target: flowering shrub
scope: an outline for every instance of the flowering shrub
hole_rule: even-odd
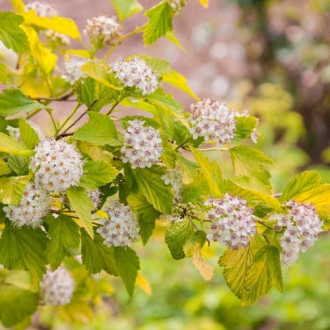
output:
[[[0,95],[0,194],[1,213],[0,263],[3,267],[0,297],[0,319],[5,326],[12,326],[26,319],[36,311],[39,305],[64,305],[61,310],[73,317],[74,306],[90,306],[103,291],[92,289],[98,277],[93,275],[102,271],[122,279],[129,295],[133,295],[134,287],[140,268],[139,258],[134,248],[141,241],[145,247],[159,222],[166,227],[165,241],[174,260],[192,258],[193,264],[207,281],[212,278],[213,268],[204,261],[202,250],[208,244],[220,244],[228,250],[218,259],[229,287],[244,304],[251,304],[274,287],[283,292],[282,267],[294,264],[301,253],[311,247],[322,230],[326,230],[330,212],[330,184],[321,184],[318,172],[304,172],[292,179],[281,194],[273,194],[269,170],[272,160],[252,146],[257,137],[257,118],[232,109],[222,101],[208,99],[200,100],[189,87],[184,76],[172,69],[166,60],[136,54],[126,59],[111,59],[112,51],[133,34],[142,33],[146,47],[163,36],[178,44],[172,29],[172,19],[187,1],[161,1],[146,12],[147,24],[123,35],[121,29],[124,19],[144,9],[136,0],[112,0],[119,18],[104,16],[88,19],[84,32],[91,42],[84,49],[70,49],[68,38],[82,40],[73,20],[57,16],[57,10],[45,3],[35,2],[25,5],[21,0],[12,0],[14,12],[0,12],[0,38],[2,46],[15,62],[4,59],[0,64],[0,82],[6,87]],[[230,154],[233,170],[233,175],[223,175],[219,163],[208,158],[204,151]],[[185,92],[193,99],[190,113],[166,91],[163,83],[167,83]],[[49,116],[52,124],[52,134],[48,136],[30,120],[39,112]],[[52,105],[54,101],[74,104],[72,111],[62,121],[56,118]],[[130,108],[138,108],[145,116],[127,115]],[[19,278],[27,283],[19,286],[12,278]]]

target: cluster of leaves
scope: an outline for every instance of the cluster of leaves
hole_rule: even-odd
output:
[[[174,197],[171,187],[162,178],[168,169],[172,169],[179,165],[183,172],[181,221],[167,221],[165,241],[174,260],[192,257],[192,262],[206,280],[212,279],[213,269],[204,260],[202,251],[207,241],[208,224],[203,203],[209,196],[221,197],[226,193],[242,197],[253,209],[258,221],[258,232],[247,247],[236,250],[228,249],[219,260],[219,265],[224,268],[224,276],[231,290],[246,304],[251,304],[274,287],[283,292],[282,272],[280,262],[279,234],[266,222],[269,214],[282,209],[282,204],[292,199],[314,204],[323,220],[330,218],[330,185],[320,184],[317,172],[305,172],[292,180],[279,199],[273,196],[268,168],[273,162],[260,151],[246,144],[246,140],[253,132],[258,122],[257,118],[246,116],[237,117],[235,139],[220,152],[230,154],[234,175],[228,178],[223,177],[220,165],[203,154],[203,139],[194,140],[190,132],[189,113],[184,111],[183,106],[161,87],[149,95],[143,95],[135,89],[125,87],[109,70],[106,58],[98,61],[92,49],[60,49],[64,56],[77,55],[93,59],[80,68],[87,78],[71,87],[56,70],[59,52],[54,52],[41,41],[42,31],[48,29],[81,40],[79,30],[71,19],[60,17],[39,17],[32,11],[25,12],[22,0],[12,0],[15,12],[0,12],[0,39],[5,47],[18,54],[17,67],[13,68],[5,63],[0,63],[0,81],[8,86],[0,96],[0,214],[2,234],[0,240],[0,263],[6,269],[1,272],[0,319],[7,327],[25,321],[37,309],[39,301],[39,284],[48,267],[55,271],[63,262],[72,273],[76,283],[75,294],[70,304],[59,309],[62,314],[70,315],[91,313],[87,306],[95,300],[95,296],[109,293],[106,289],[102,292],[95,292],[92,275],[102,271],[122,279],[129,295],[132,295],[140,267],[140,260],[132,247],[107,247],[96,230],[100,225],[96,220],[104,214],[102,208],[108,198],[112,198],[130,206],[138,218],[143,245],[147,244],[160,218],[172,214]],[[69,188],[64,195],[53,195],[54,204],[41,228],[15,227],[2,210],[5,205],[18,205],[26,186],[35,175],[29,169],[30,159],[39,140],[38,134],[27,120],[42,111],[50,117],[53,127],[53,136],[57,139],[65,139],[76,146],[85,159],[83,175],[78,186]],[[161,163],[148,168],[133,169],[121,160],[120,148],[123,144],[122,128],[126,129],[128,120],[142,119],[160,132],[164,151],[161,157]],[[163,36],[180,45],[173,32],[172,23],[174,13],[167,1],[162,1],[144,13],[148,18],[147,24],[121,37],[121,41],[134,33],[143,33],[145,45],[150,45]],[[142,56],[164,83],[172,85],[198,100],[198,98],[189,87],[184,76],[170,68],[170,63],[164,60]],[[135,0],[111,0],[121,21],[144,8]],[[53,101],[71,101],[77,96],[77,105],[61,124],[54,116]],[[87,190],[100,189],[102,200],[96,211]],[[72,123],[77,124],[85,115],[89,121],[75,130],[70,121],[82,107],[84,112]],[[144,112],[146,116],[125,116],[126,109],[134,108]],[[122,110],[117,118],[113,112],[120,105]],[[11,133],[12,128],[19,132],[19,138]],[[188,205],[197,211],[188,213]]]

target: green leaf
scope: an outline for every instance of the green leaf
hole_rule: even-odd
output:
[[[329,204],[330,196],[330,184],[320,184],[309,190],[301,192],[301,193],[296,195],[294,198],[296,201],[304,203],[310,203],[314,205],[317,211],[321,218],[324,218],[325,220],[330,219],[330,202]]]
[[[192,91],[188,84],[186,77],[178,72],[173,70],[170,71],[170,72],[163,75],[163,81],[183,91],[189,95],[196,100],[199,100],[198,96]]]
[[[252,264],[254,254],[262,247],[266,244],[261,237],[257,235],[250,240],[249,246],[245,247],[235,250],[229,249],[220,257],[219,262],[219,266],[224,267],[223,274],[228,286],[231,290],[237,297],[241,299],[245,289],[246,283],[246,278],[249,266]]]
[[[170,62],[167,62],[169,61],[163,59],[150,57],[146,55],[139,55],[138,57],[143,59],[152,69],[157,75],[161,76],[169,72],[170,72]]]
[[[156,219],[160,216],[160,212],[155,209],[147,200],[141,192],[137,194],[132,194],[128,196],[127,200],[130,206],[134,212],[138,217],[140,228],[140,234],[142,238],[143,244],[146,245],[155,227]]]
[[[245,306],[253,303],[264,294],[268,293],[272,286],[276,287],[281,293],[284,290],[282,276],[280,261],[280,257],[279,250],[275,246],[271,246],[267,245],[260,249],[254,256],[252,264],[250,265],[246,274],[245,283],[245,288],[242,295],[242,302]]]
[[[240,117],[235,117],[236,122],[235,135],[233,141],[236,142],[249,137],[252,133],[258,123],[258,119],[256,117],[250,116],[238,116]]]
[[[213,267],[206,263],[202,255],[201,251],[206,241],[206,234],[204,231],[198,230],[188,240],[184,246],[184,252],[187,257],[192,257],[192,260],[195,267],[200,273],[205,280],[210,281],[213,277],[214,271]]]
[[[120,86],[116,86],[113,77],[113,75],[108,72],[108,68],[101,64],[93,61],[88,61],[90,62],[85,63],[80,69],[83,73],[110,88],[115,90],[119,90],[124,89]]]
[[[199,151],[193,148],[191,148],[191,150],[198,164],[203,175],[205,181],[207,185],[209,191],[212,196],[216,197],[220,197],[222,194],[220,188],[222,184],[222,177],[221,170],[219,166],[216,162],[216,161],[211,162],[210,160]]]
[[[9,168],[7,164],[4,160],[0,158],[0,176],[6,175],[10,173],[11,173],[11,169]]]
[[[93,239],[88,235],[84,229],[81,229],[81,244],[82,260],[87,270],[93,274],[101,272],[103,270],[112,275],[118,275],[116,268],[114,256],[114,248],[112,247],[110,248],[104,245],[102,237],[99,234],[95,233]]]
[[[184,246],[189,238],[193,235],[194,231],[194,227],[189,220],[184,220],[179,222],[170,224],[170,225],[167,229],[165,237],[165,241],[168,247],[173,258],[177,260],[181,259],[185,257]]]
[[[37,133],[34,130],[31,126],[31,125],[26,122],[23,118],[19,118],[19,125],[20,135],[23,142],[28,149],[34,149],[34,147],[38,144],[39,140]]]
[[[45,254],[48,239],[46,233],[39,228],[35,229],[26,226],[21,229],[15,228],[8,220],[6,223],[5,228],[0,239],[0,264],[3,264],[5,268],[10,270],[15,269],[19,269],[28,270],[31,275],[33,284],[37,287],[44,274],[46,271],[46,264],[47,262]]]
[[[134,0],[111,0],[112,3],[116,11],[118,16],[121,21],[143,10],[143,7],[138,1]]]
[[[49,227],[48,232],[50,239],[46,251],[47,259],[53,270],[55,270],[61,263],[65,257],[65,256],[70,255],[70,249],[78,248],[80,240],[79,227],[69,216],[61,215],[55,219],[54,217],[47,217],[47,223]]]
[[[167,32],[173,30],[172,21],[172,15],[171,8],[168,2],[162,2],[145,12],[146,16],[149,17],[149,21],[146,26],[144,30],[144,42],[147,46],[152,44],[161,37],[166,35]]]
[[[204,245],[206,241],[206,233],[203,231],[199,230],[193,233],[193,234],[186,242],[183,249],[186,257],[190,257],[193,256],[195,248],[198,247],[199,249],[203,248]]]
[[[5,64],[1,63],[0,64],[0,83],[4,84],[5,85],[7,81],[7,66]]]
[[[291,180],[284,190],[280,198],[281,201],[284,202],[288,201],[296,196],[314,188],[316,186],[320,184],[320,180],[321,180],[319,173],[315,171],[306,171],[299,174]]]
[[[81,179],[80,183],[88,188],[92,189],[96,189],[99,187],[111,182],[115,179],[118,174],[118,170],[114,167],[107,163],[102,161],[89,161],[84,164],[83,170],[84,168],[84,174]]]
[[[272,160],[264,155],[261,151],[250,147],[244,146],[237,146],[229,150],[231,158],[235,173],[235,175],[241,175],[250,177],[254,179],[255,183],[254,187],[255,189],[258,185],[262,188],[269,189],[270,185],[269,180],[271,176],[269,171],[265,168],[273,164]]]
[[[31,315],[36,311],[38,304],[39,299],[38,294],[15,286],[9,285],[0,285],[0,319],[2,323],[5,327],[11,327],[22,321],[27,317]]]
[[[114,122],[107,116],[103,114],[93,112],[89,112],[88,114],[90,121],[83,126],[78,129],[73,136],[74,139],[86,141],[92,143],[99,145],[118,145],[117,134],[116,128]]]
[[[72,187],[67,190],[67,196],[71,205],[73,209],[81,220],[81,226],[86,229],[89,235],[93,236],[93,230],[91,213],[94,209],[93,203],[87,194],[85,189],[81,187]]]
[[[240,185],[229,180],[223,180],[223,184],[220,190],[224,193],[227,193],[239,196],[247,200],[248,204],[253,207],[256,208],[260,206],[267,206],[274,210],[281,210],[281,203],[275,198],[271,195],[258,191],[248,189]]]
[[[117,270],[125,285],[127,291],[130,296],[132,296],[134,291],[134,287],[137,276],[138,271],[140,267],[139,259],[135,251],[128,247],[114,247],[114,254],[115,262]]]
[[[181,104],[170,97],[165,95],[158,95],[154,94],[156,95],[148,95],[146,99],[148,102],[154,105],[159,108],[161,108],[161,110],[156,109],[159,111],[164,111],[181,122],[184,126],[188,128],[190,127],[188,122],[185,116],[185,113],[183,108]],[[149,111],[153,113],[154,113],[154,110]],[[147,112],[149,110],[143,109]]]
[[[0,96],[0,115],[5,116],[5,117],[11,115],[15,114],[21,111],[32,112],[30,111],[41,109],[45,106],[41,104],[32,100],[27,96],[19,89],[14,87],[15,88],[6,89]]]
[[[198,179],[198,181],[195,181],[190,184],[186,185],[184,184],[182,188],[182,203],[194,202],[200,200],[203,193],[203,188],[201,184]]]
[[[11,49],[15,52],[21,54],[28,53],[30,49],[29,44],[28,38],[24,32],[19,26],[21,24],[25,21],[23,17],[10,12],[0,12],[0,39],[7,48]],[[1,105],[0,108],[1,110]]]
[[[170,186],[165,184],[161,177],[165,174],[164,169],[155,165],[150,168],[141,168],[133,170],[134,176],[141,191],[149,203],[152,204],[155,209],[163,213],[168,214],[171,212],[173,201],[173,195]]]
[[[0,132],[0,151],[6,153],[18,155],[29,156],[33,154],[33,150],[28,150],[14,139],[8,135],[5,134]]]
[[[9,168],[13,171],[19,176],[23,176],[28,174],[29,170],[29,157],[22,156],[10,154],[8,158],[8,164]]]
[[[92,107],[90,111],[97,111],[101,110],[104,106],[110,104],[114,100],[115,100],[117,95],[114,91],[98,81],[93,79],[87,76],[82,84],[78,84],[77,89],[78,99],[79,103],[84,103],[88,108]]]
[[[38,16],[33,11],[29,11],[24,14],[25,24],[33,25],[42,28],[60,33],[68,36],[74,39],[80,39],[81,37],[78,29],[75,23],[72,19],[56,16],[52,17]]]
[[[0,203],[14,205],[18,205],[20,202],[23,193],[28,182],[29,182],[31,178],[30,174],[26,176],[6,177],[1,177],[0,180]]]

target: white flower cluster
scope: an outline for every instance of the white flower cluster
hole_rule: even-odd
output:
[[[131,164],[133,169],[137,168],[141,168],[150,167],[159,160],[163,150],[162,145],[162,141],[159,132],[150,126],[144,126],[145,122],[137,119],[128,122],[128,126],[124,136],[125,139],[123,147],[121,148],[121,152],[123,156],[123,162],[125,163],[129,162]]]
[[[43,279],[40,284],[40,288],[45,305],[66,305],[71,301],[75,286],[75,283],[69,271],[62,267],[60,267],[54,272],[49,271],[44,275]]]
[[[219,199],[210,198],[204,205],[213,207],[207,214],[207,220],[211,221],[210,229],[207,238],[211,240],[220,242],[228,246],[233,249],[237,249],[248,245],[250,240],[256,233],[255,217],[253,214],[253,209],[247,206],[246,200],[236,196],[225,194],[223,198]]]
[[[41,224],[42,218],[46,216],[49,212],[52,202],[52,198],[48,195],[46,191],[32,182],[29,182],[26,187],[19,205],[17,206],[12,206],[4,207],[3,209],[6,214],[7,218],[13,222],[17,227],[21,227],[24,225],[35,227]]]
[[[39,16],[44,17],[52,17],[57,15],[57,11],[51,6],[47,3],[44,3],[39,1],[35,1],[31,3],[30,3],[25,6],[25,8],[27,11],[31,10],[35,10],[36,14]]]
[[[98,207],[100,203],[101,192],[98,190],[87,190],[87,193],[90,198],[92,201],[94,206],[94,210],[96,210]]]
[[[173,195],[174,193],[175,201],[179,202],[181,200],[182,190],[183,181],[182,180],[183,175],[181,166],[177,165],[173,168],[167,169],[166,174],[164,174],[161,178],[164,182],[167,185],[171,184]]]
[[[72,56],[69,61],[66,62],[65,67],[64,74],[61,76],[72,85],[82,78],[84,78],[87,76],[79,69],[88,61],[87,59],[75,56]]]
[[[313,204],[296,202],[292,200],[285,204],[288,208],[288,214],[273,214],[270,218],[270,220],[277,220],[278,226],[286,228],[283,235],[280,240],[280,244],[282,248],[281,259],[282,266],[290,266],[297,262],[300,252],[306,252],[307,249],[312,246],[317,239],[322,229],[323,222],[319,218]]]
[[[105,209],[109,216],[109,220],[107,219],[100,219],[102,226],[97,229],[97,232],[101,235],[104,240],[104,244],[109,247],[114,246],[130,246],[137,238],[139,234],[139,226],[138,221],[135,215],[129,206],[126,206],[117,201],[110,201],[110,208]]]
[[[101,42],[108,46],[112,46],[115,45],[120,35],[120,26],[115,17],[99,16],[100,17],[95,17],[91,19],[87,19],[87,23],[84,31],[85,35],[89,37],[92,42]]]
[[[191,105],[191,121],[192,127],[190,131],[193,135],[193,138],[204,137],[205,142],[212,140],[220,145],[228,143],[234,138],[234,136],[236,125],[235,117],[236,113],[232,111],[222,102],[209,99],[205,99],[203,100]]]
[[[66,46],[70,44],[70,38],[65,35],[61,33],[50,30],[46,30],[45,35],[49,42],[57,44],[64,46]]]
[[[135,57],[127,62],[120,59],[112,65],[112,69],[115,73],[115,75],[125,86],[130,87],[135,87],[141,90],[143,95],[152,94],[159,86],[158,76],[154,73],[150,66],[142,59]]]
[[[187,2],[187,0],[168,0],[168,2],[170,6],[173,10],[177,12],[178,11],[183,7],[186,6]]]
[[[81,154],[75,149],[74,145],[69,144],[62,140],[56,141],[54,138],[42,140],[35,149],[35,154],[32,158],[30,164],[30,168],[37,173],[35,173],[35,182],[49,192],[65,192],[70,187],[78,184],[83,173],[83,162]]]

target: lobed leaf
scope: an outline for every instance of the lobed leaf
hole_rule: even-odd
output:
[[[22,16],[9,12],[0,12],[0,39],[7,48],[11,49],[15,52],[19,54],[28,53],[30,50],[29,42],[27,37],[23,30],[21,29],[20,25],[24,22],[24,18]]]
[[[169,249],[173,259],[177,260],[185,258],[185,254],[184,247],[186,243],[192,236],[194,232],[194,228],[189,220],[185,219],[185,220],[170,224],[170,225],[167,229],[165,236],[165,241]]]
[[[67,196],[71,205],[73,209],[76,213],[81,221],[81,226],[86,229],[86,230],[90,236],[93,236],[93,230],[91,213],[94,209],[93,203],[87,194],[85,189],[81,187],[72,187],[67,190]]]
[[[18,88],[14,87],[9,89],[4,90],[2,94],[0,94],[0,115],[4,116],[4,117],[8,116],[13,115],[22,111],[30,112],[36,110],[42,109],[45,106],[41,104],[32,100],[27,96]]]
[[[173,30],[172,23],[172,13],[171,8],[168,2],[162,2],[145,12],[146,16],[150,19],[144,30],[144,42],[147,46],[152,44],[156,41],[161,37],[166,35],[166,33]]]
[[[20,229],[14,227],[7,219],[5,228],[0,239],[0,264],[4,265],[4,267],[10,270],[19,269],[28,270],[31,275],[33,284],[37,287],[44,274],[46,271],[46,264],[47,262],[45,252],[48,240],[46,233],[39,228],[33,229],[26,226]]]
[[[118,145],[117,134],[116,128],[114,122],[106,115],[94,112],[89,112],[88,114],[89,118],[89,122],[88,122],[76,131],[73,136],[74,139],[79,140],[85,141],[99,145]]]
[[[65,256],[70,255],[70,249],[78,248],[80,240],[79,227],[69,216],[61,214],[56,219],[50,215],[47,219],[47,223],[49,227],[48,232],[50,239],[46,251],[47,259],[53,270],[59,267]]]
[[[121,247],[117,246],[119,247],[114,247],[114,257],[116,268],[120,276],[124,282],[126,288],[129,295],[132,296],[134,291],[134,287],[140,265],[139,259],[135,251],[128,247]]]
[[[103,270],[112,275],[118,275],[118,272],[116,268],[114,253],[114,248],[112,247],[110,248],[104,245],[102,237],[97,233],[94,234],[94,239],[91,238],[83,228],[81,230],[81,244],[82,260],[87,270],[93,274],[101,272]]]

